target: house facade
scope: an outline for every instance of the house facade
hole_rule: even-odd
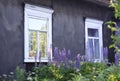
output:
[[[27,68],[32,67],[35,61],[37,62],[46,63],[48,62],[48,57],[52,59],[53,58],[53,54],[50,48],[58,47],[61,49],[66,48],[67,50],[70,49],[73,55],[75,55],[79,53],[82,55],[87,54],[89,60],[90,59],[94,59],[94,61],[101,61],[103,58],[103,53],[102,51],[103,47],[107,47],[110,45],[111,41],[110,36],[111,32],[107,28],[105,22],[111,19],[112,15],[112,11],[108,8],[108,3],[101,0],[94,0],[96,1],[88,0],[0,0],[0,54],[0,74],[7,73],[13,71],[16,67],[18,65],[22,66],[25,64]],[[111,50],[109,50],[109,61],[113,61],[114,59]],[[48,53],[49,50],[50,56]],[[102,4],[97,4],[100,3]]]

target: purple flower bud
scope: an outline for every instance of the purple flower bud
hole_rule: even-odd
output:
[[[60,49],[59,52],[59,54],[58,57],[59,55],[58,60],[60,63],[63,59],[62,58],[62,53]]]
[[[77,54],[76,61],[76,67],[79,68],[80,68],[80,54]]]
[[[68,50],[68,60],[72,60],[72,57],[71,52],[72,51]]]
[[[35,67],[37,67],[37,55],[36,53],[34,59],[35,57]]]
[[[23,66],[24,70],[26,70],[26,63],[24,63]]]
[[[66,50],[65,47],[62,51],[62,55],[61,53],[63,61],[65,61],[66,57]]]
[[[52,62],[52,56],[51,58],[52,54],[52,47],[51,45],[49,49],[48,47],[48,56],[49,62]]]
[[[103,49],[103,56],[104,60],[108,59],[108,48],[106,47],[104,48]]]
[[[55,47],[54,52],[54,60],[57,60],[59,53],[59,51],[57,47]]]
[[[118,66],[119,62],[120,55],[119,54],[115,54],[115,65]]]

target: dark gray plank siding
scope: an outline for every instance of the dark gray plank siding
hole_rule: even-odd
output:
[[[0,0],[0,74],[7,73],[14,71],[17,65],[23,66],[24,61],[24,4],[27,3],[46,7],[53,8],[54,12],[53,17],[53,46],[57,46],[57,47],[70,49],[72,50],[72,54],[75,55],[78,53],[83,54],[85,54],[85,28],[84,21],[86,17],[88,17],[98,19],[105,21],[106,21],[111,18],[110,17],[111,13],[109,9],[105,7],[99,6],[95,4],[86,2],[83,0],[39,0]],[[110,44],[110,40],[109,36],[110,34],[109,30],[105,27],[103,29],[103,36],[104,46],[108,46]],[[29,63],[28,66],[30,65]]]

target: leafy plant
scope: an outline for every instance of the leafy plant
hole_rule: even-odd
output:
[[[120,54],[120,29],[117,24],[116,22],[112,21],[108,21],[107,23],[107,27],[111,30],[112,34],[111,33],[112,44],[108,47],[113,48],[114,48],[116,53]],[[110,8],[111,6],[114,10],[114,15],[115,19],[120,19],[120,0],[115,0],[115,2],[112,1],[114,0],[110,0]]]
[[[57,67],[53,65],[47,65],[49,66],[45,65],[47,66],[37,67],[34,69],[35,76],[31,77],[36,81],[41,81],[49,79],[49,80],[60,81],[66,81],[71,79],[72,77],[73,76],[69,74],[74,73],[76,73],[75,69],[71,68],[67,68],[67,69],[63,67]]]
[[[81,75],[85,77],[90,79],[92,81],[96,81],[97,76],[105,69],[108,67],[108,66],[103,63],[97,63],[87,62],[82,65],[81,66],[80,71]]]
[[[73,75],[72,79],[70,80],[67,81],[90,81],[90,80],[82,76],[80,75],[82,74],[70,74]]]
[[[46,66],[48,65],[44,66],[34,68],[34,70],[33,70],[35,74],[35,77],[39,80],[41,81],[41,79],[46,79],[44,78],[49,79],[47,78],[52,79],[50,78],[54,77],[50,69],[52,66]],[[34,77],[34,76],[33,75],[33,77]]]
[[[110,7],[114,8],[114,15],[116,19],[120,19],[120,0],[113,0],[115,1],[111,0],[110,1]]]
[[[118,66],[114,66],[114,65],[102,71],[97,78],[98,80],[103,81],[120,81],[120,67]]]
[[[119,47],[120,43],[120,28],[118,28],[116,22],[112,21],[107,22],[108,26],[107,27],[111,30],[112,34],[111,33],[112,44],[108,47],[110,48],[114,48],[116,53],[120,53],[120,45]],[[116,34],[115,35],[115,33],[116,33]]]
[[[15,74],[16,78],[16,81],[25,81],[25,71],[21,68],[17,66]]]

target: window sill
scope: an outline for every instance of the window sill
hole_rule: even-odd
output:
[[[48,58],[41,58],[41,60],[37,59],[36,60],[33,58],[26,58],[25,57],[24,62],[28,63],[27,62],[31,63],[36,62],[48,62],[49,61]]]

